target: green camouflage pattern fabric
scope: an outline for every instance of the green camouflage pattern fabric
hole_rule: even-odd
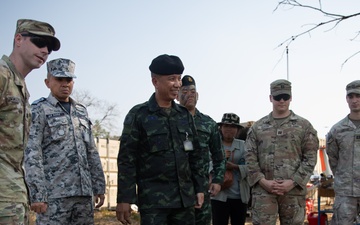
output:
[[[0,202],[0,207],[1,211],[0,218],[0,225],[28,225],[29,223],[29,208],[28,204],[23,203],[7,202]]]
[[[306,186],[317,162],[317,151],[319,147],[319,141],[317,136],[317,132],[313,127],[309,121],[297,115],[291,111],[290,116],[285,119],[279,126],[274,119],[271,113],[253,124],[253,126],[249,129],[248,136],[246,140],[246,163],[248,167],[248,178],[250,186],[255,186],[253,191],[267,192],[255,184],[264,177],[268,180],[285,179],[292,179],[301,187],[292,189],[288,194],[293,195],[306,195],[307,191]]]
[[[360,197],[360,129],[355,126],[351,120],[347,116],[332,127],[327,135],[326,146],[326,150],[329,160],[330,167],[333,173],[334,177],[334,190],[336,195],[345,196]]]
[[[205,171],[211,171],[212,175],[212,183],[222,184],[225,171],[225,159],[223,147],[217,123],[210,117],[202,113],[196,109],[194,117],[197,132],[199,136],[199,140],[201,148],[205,151],[210,152],[210,162],[203,165]],[[211,219],[211,207],[210,196],[208,192],[206,192],[204,197],[204,203],[201,209],[195,209],[195,220],[197,225],[210,225]]]
[[[76,197],[59,198],[49,199],[48,207],[45,213],[36,214],[36,224],[39,225],[94,225],[94,206],[92,197],[88,196],[74,196]]]
[[[24,78],[15,68],[15,67],[8,57],[4,55],[0,61],[0,146],[0,202],[5,202],[28,203],[28,194],[24,179],[24,172],[22,166],[24,155],[24,151],[28,138],[31,119],[30,106],[28,102],[29,97],[29,93],[26,86]]]
[[[34,102],[31,107],[32,113],[32,123],[30,131],[29,141],[25,151],[25,157],[26,181],[29,187],[31,203],[38,202],[46,202],[51,198],[61,198],[75,196],[91,196],[105,193],[105,180],[103,170],[91,130],[91,123],[86,108],[82,105],[70,98],[71,108],[69,114],[64,108],[51,94],[46,99],[42,98]]]
[[[168,113],[157,104],[154,93],[147,102],[134,106],[129,112],[125,118],[118,157],[118,184],[117,203],[136,203],[140,209],[163,208],[180,208],[194,206],[195,202],[195,193],[204,193],[207,189],[207,171],[204,171],[204,164],[209,162],[209,153],[201,149],[198,138],[193,118],[186,108],[177,104],[173,101]],[[192,151],[186,151],[184,145],[185,140],[191,141],[194,147]]]

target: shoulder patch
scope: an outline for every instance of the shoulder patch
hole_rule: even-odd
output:
[[[31,105],[37,105],[38,103],[46,100],[47,99],[43,97],[39,99],[34,101]]]

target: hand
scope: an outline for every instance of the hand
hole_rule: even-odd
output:
[[[227,161],[226,164],[226,169],[231,170],[238,169],[238,165],[232,162]]]
[[[212,195],[212,197],[217,195],[219,192],[220,190],[221,192],[221,185],[216,183],[211,183],[210,186],[209,190],[210,194],[211,197]]]
[[[199,208],[197,209],[201,208],[204,202],[204,193],[197,193],[196,195],[197,199],[196,203],[195,208]]]
[[[262,187],[268,192],[272,194],[281,195],[283,195],[283,193],[278,191],[275,187],[279,184],[274,180],[268,180],[264,178],[262,178],[259,182],[260,186]]]
[[[295,187],[294,184],[293,180],[277,180],[276,183],[277,183],[274,188],[274,191],[275,189],[277,193],[282,193],[279,195],[283,195],[285,194],[291,190]]]
[[[118,203],[116,209],[116,215],[118,220],[124,225],[125,225],[131,224],[130,216],[131,214],[131,210],[130,203]]]
[[[96,205],[95,208],[100,208],[104,203],[105,195],[103,194],[99,194],[94,196],[95,197],[95,201]]]
[[[37,213],[45,213],[47,209],[47,203],[43,202],[35,202],[37,203],[32,203],[30,207],[31,210]]]

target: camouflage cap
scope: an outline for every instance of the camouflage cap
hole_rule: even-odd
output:
[[[228,124],[229,125],[235,125],[240,128],[244,127],[240,124],[240,117],[234,113],[224,113],[222,118],[221,122],[218,123],[218,125]]]
[[[76,78],[75,74],[74,73],[75,67],[75,63],[69,59],[59,58],[60,59],[55,59],[48,62],[47,63],[47,70],[52,76],[57,77],[63,77]]]
[[[50,37],[52,39],[52,43],[53,45],[51,50],[56,51],[60,49],[60,42],[55,36],[55,31],[53,27],[49,24],[44,22],[34,20],[26,19],[19,19],[17,22],[16,30],[15,34],[20,33],[26,32],[37,35],[42,36]]]
[[[172,55],[163,54],[153,59],[150,66],[149,67],[150,71],[155,74],[162,75],[182,74],[184,70],[184,67],[182,62],[179,57]]]
[[[272,96],[276,96],[282,94],[287,94],[291,96],[291,82],[287,81],[289,80],[281,79],[280,79],[273,81],[270,85],[270,91]]]
[[[360,80],[356,80],[354,81],[353,81],[346,86],[346,89],[347,95],[352,93],[359,94],[360,94]]]
[[[189,75],[185,75],[182,79],[182,86],[188,86],[192,85],[196,86],[194,78]]]

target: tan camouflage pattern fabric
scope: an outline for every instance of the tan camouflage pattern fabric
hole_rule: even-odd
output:
[[[254,212],[253,219],[253,224],[274,224],[272,213],[285,217],[279,219],[285,221],[281,224],[298,224],[292,220],[297,218],[298,212],[304,210],[307,191],[306,186],[317,162],[317,151],[319,147],[319,142],[316,131],[309,121],[297,115],[291,111],[291,114],[279,124],[274,119],[271,113],[253,124],[249,130],[246,142],[246,160],[248,168],[248,180],[250,185],[253,186],[252,193],[253,199],[252,203]],[[279,197],[270,194],[257,183],[262,178],[269,180],[281,179],[279,180],[291,179],[295,181],[298,185],[283,196],[280,202]],[[302,213],[302,218],[298,220],[304,222],[305,213]]]
[[[30,115],[30,107],[28,102],[29,94],[23,76],[17,72],[14,65],[12,64],[7,56],[3,56],[0,62],[0,147],[0,202],[28,203],[27,190],[24,180],[24,172],[22,166],[24,155],[24,151],[28,139],[31,113]],[[0,218],[1,214],[2,208],[0,208]]]

